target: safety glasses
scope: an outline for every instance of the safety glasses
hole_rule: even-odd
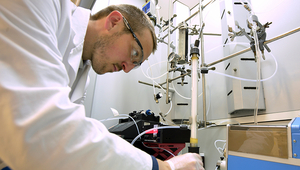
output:
[[[124,16],[122,16],[123,18],[124,23],[128,30],[132,33],[133,37],[139,46],[140,46],[141,50],[141,54],[139,54],[139,52],[135,49],[133,47],[131,54],[131,59],[132,63],[136,66],[133,68],[136,68],[140,66],[142,64],[143,60],[143,56],[144,56],[143,52],[143,48],[140,42],[135,34],[132,29],[130,25]]]

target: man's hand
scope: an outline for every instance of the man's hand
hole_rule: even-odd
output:
[[[201,156],[199,154],[191,153],[185,153],[187,154],[180,155],[172,158],[167,161],[162,161],[158,160],[160,170],[204,170]]]

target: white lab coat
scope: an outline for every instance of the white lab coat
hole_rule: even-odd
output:
[[[152,170],[152,160],[150,156],[141,150],[137,149],[121,138],[108,132],[105,126],[96,120],[85,117],[84,106],[73,102],[81,103],[87,80],[89,64],[87,66],[70,97],[69,94],[77,75],[78,68],[82,66],[81,56],[83,43],[90,12],[74,5],[68,0],[0,0],[0,7],[0,157],[12,170],[78,170],[93,170],[97,169],[106,170],[112,169],[119,170]]]

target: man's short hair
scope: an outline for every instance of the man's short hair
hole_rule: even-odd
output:
[[[97,20],[107,16],[112,12],[116,10],[120,12],[127,20],[131,26],[132,30],[140,35],[142,34],[142,30],[146,29],[145,28],[150,30],[152,36],[153,46],[152,53],[156,52],[157,46],[157,40],[153,24],[152,23],[148,16],[140,9],[132,5],[125,4],[122,4],[118,5],[111,5],[101,10],[95,14],[91,16],[90,20]],[[129,33],[128,29],[125,26],[124,31]]]

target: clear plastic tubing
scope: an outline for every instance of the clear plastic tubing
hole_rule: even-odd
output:
[[[249,79],[233,76],[223,73],[218,72],[216,71],[210,70],[210,72],[221,75],[231,78],[240,80],[244,81],[257,82],[257,79],[253,80],[254,79]],[[278,70],[278,63],[276,59],[272,53],[270,51],[269,55],[270,54],[274,60],[275,64],[275,70],[273,74],[269,77],[264,79],[259,80],[262,81],[266,81],[274,77]],[[231,44],[226,44],[226,46],[231,45],[249,45],[249,43],[229,43]],[[220,45],[220,46],[214,48],[208,51],[207,53],[211,52],[217,49],[222,46],[224,45]]]
[[[240,80],[244,81],[257,82],[257,80],[242,78],[234,76],[233,76],[226,74],[218,72],[211,70],[210,71],[210,72],[221,75],[231,78]],[[269,77],[265,79],[261,79],[260,81],[266,81],[274,77],[278,70],[278,64],[276,59],[272,53],[270,53],[273,58],[275,62],[275,66],[276,66],[274,73]]]

